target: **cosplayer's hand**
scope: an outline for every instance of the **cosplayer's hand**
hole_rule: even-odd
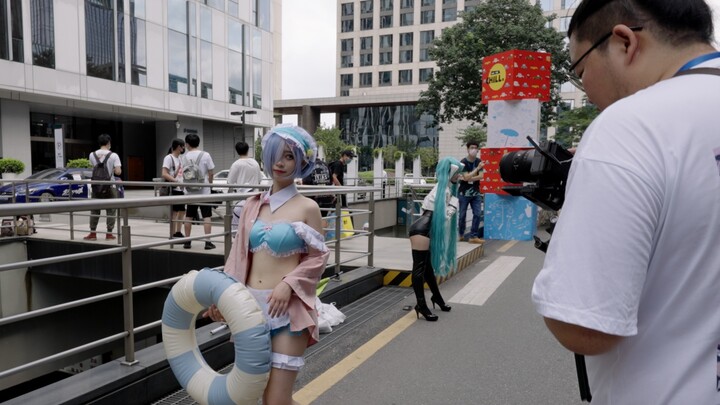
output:
[[[287,311],[292,291],[291,287],[285,282],[280,282],[273,290],[268,299],[269,306],[268,310],[270,317],[278,317],[284,315]]]
[[[215,304],[213,304],[206,312],[202,314],[203,317],[207,317],[209,316],[213,321],[218,322],[226,322],[224,318]]]

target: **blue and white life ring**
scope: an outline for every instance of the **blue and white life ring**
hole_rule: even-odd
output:
[[[223,272],[207,268],[198,272],[194,270],[184,276],[174,285],[165,302],[162,319],[162,332],[165,351],[170,366],[182,387],[200,404],[256,404],[263,393],[269,377],[271,352],[269,331],[262,313],[255,299],[242,284]],[[235,360],[232,370],[226,375],[215,372],[204,360],[198,346],[195,333],[195,320],[199,313],[213,304],[217,305],[228,324],[234,340]]]

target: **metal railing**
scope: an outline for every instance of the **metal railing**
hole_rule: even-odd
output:
[[[223,237],[225,241],[225,260],[229,252],[229,247],[232,241],[231,222],[232,209],[236,203],[256,193],[222,193],[220,194],[172,196],[140,198],[96,199],[79,200],[70,198],[66,201],[0,204],[0,217],[33,216],[47,214],[64,214],[70,217],[68,230],[72,238],[74,231],[73,216],[84,215],[85,211],[94,210],[117,209],[119,236],[118,240],[119,246],[104,248],[96,251],[68,254],[48,258],[27,260],[0,265],[0,272],[16,269],[24,269],[42,265],[73,261],[121,253],[122,287],[116,290],[10,316],[0,318],[0,326],[5,326],[57,312],[119,297],[123,297],[123,331],[15,367],[0,371],[0,380],[101,346],[114,341],[124,340],[124,366],[137,364],[135,357],[135,334],[161,326],[161,319],[135,327],[133,317],[133,295],[138,292],[175,283],[181,276],[158,280],[133,287],[132,253],[138,250],[147,249],[210,237]],[[338,202],[334,212],[335,224],[335,239],[325,242],[335,250],[334,262],[326,266],[335,268],[334,275],[340,275],[340,264],[366,257],[368,266],[373,266],[374,208],[373,192],[378,189],[370,187],[334,187],[300,186],[300,192],[307,196],[335,194]],[[155,241],[136,243],[132,240],[140,233],[133,233],[131,223],[131,210],[152,207],[169,207],[174,204],[219,204],[225,205],[225,213],[222,223],[222,231],[208,235],[171,239],[163,235]],[[368,210],[340,208],[340,194],[362,192],[370,194]],[[357,255],[341,261],[341,242],[362,236],[368,236],[367,251],[348,251]],[[344,230],[340,227],[343,216],[369,215],[369,226],[367,230]],[[123,182],[124,187],[159,187],[158,182]],[[72,184],[100,184],[109,182],[81,180],[59,180],[56,182]],[[217,188],[224,187],[243,187],[247,185],[210,185],[201,182],[200,186]],[[12,183],[21,183],[28,191],[30,186],[23,180],[13,180]],[[343,239],[342,232],[353,232],[352,236]],[[146,221],[135,223],[135,228],[142,226]],[[342,213],[343,209],[350,211],[347,215]],[[168,224],[172,228],[172,216]],[[42,225],[36,224],[37,228],[42,229]]]

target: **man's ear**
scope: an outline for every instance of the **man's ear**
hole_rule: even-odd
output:
[[[623,48],[622,49],[624,53],[624,63],[626,66],[632,63],[637,55],[640,46],[638,32],[634,31],[626,25],[622,24],[615,25],[612,30],[613,34],[610,40],[615,42],[615,44],[622,44]]]

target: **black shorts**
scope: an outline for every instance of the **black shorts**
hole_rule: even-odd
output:
[[[426,237],[430,237],[430,233],[432,218],[433,211],[426,210],[409,228],[409,236],[421,235]]]
[[[176,204],[172,205],[172,211],[175,212],[182,212],[186,210],[186,208],[185,204]],[[177,190],[173,188],[172,190],[171,188],[171,195],[173,196],[180,195],[184,195],[184,192],[181,190]]]
[[[203,219],[208,218],[212,216],[212,210],[210,206],[206,205],[199,206],[197,205],[188,204],[186,212],[186,218],[191,218],[195,220],[199,220],[202,218],[198,214],[198,207]]]

